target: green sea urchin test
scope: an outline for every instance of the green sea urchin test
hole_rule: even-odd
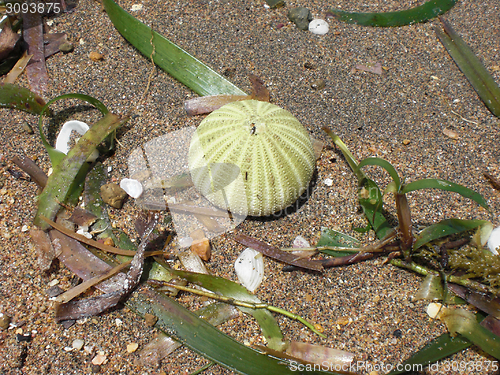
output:
[[[246,100],[228,104],[213,112],[204,119],[197,129],[190,145],[188,160],[194,186],[213,204],[236,213],[254,216],[266,216],[279,211],[291,205],[307,189],[315,167],[315,155],[308,132],[290,112],[270,103],[254,100]]]

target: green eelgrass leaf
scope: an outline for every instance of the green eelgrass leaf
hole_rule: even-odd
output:
[[[49,227],[47,223],[39,218],[41,215],[53,221],[60,208],[60,203],[65,203],[71,194],[74,181],[77,176],[89,157],[100,143],[104,140],[125,122],[129,119],[127,117],[120,118],[114,114],[108,113],[99,121],[90,128],[79,140],[75,146],[71,148],[67,155],[63,158],[59,164],[53,167],[53,172],[49,177],[46,185],[38,200],[38,209],[34,221],[40,228],[45,229]]]
[[[463,186],[446,180],[436,179],[431,178],[429,179],[423,179],[412,182],[407,184],[402,187],[401,192],[403,194],[416,190],[433,188],[448,191],[455,192],[469,199],[473,200],[484,208],[488,209],[488,205],[486,201],[483,196],[476,192],[468,188]]]
[[[450,219],[446,219],[434,224],[430,225],[423,230],[416,236],[416,240],[413,246],[413,251],[432,241],[447,236],[460,233],[480,227],[484,225],[492,225],[488,220],[472,220]]]
[[[220,295],[233,298],[237,300],[254,303],[259,303],[260,301],[256,296],[250,293],[242,286],[229,280],[215,276],[170,269],[171,272],[177,276],[185,279],[192,283],[200,286]],[[279,351],[283,350],[283,337],[279,326],[271,313],[268,310],[237,307],[244,312],[251,315],[257,320],[268,343],[271,348]]]
[[[387,27],[391,27],[409,25],[417,23],[425,22],[446,12],[454,6],[457,0],[430,0],[420,6],[405,10],[390,12],[371,12],[367,13],[349,12],[333,9],[328,12],[341,21],[348,23],[366,26]]]
[[[299,374],[310,375],[331,373],[319,371],[296,371],[285,362],[262,354],[236,341],[190,311],[172,299],[165,296],[148,288],[143,288],[141,292],[136,292],[125,303],[128,308],[142,316],[148,313],[158,318],[156,326],[199,354],[229,369],[241,374],[254,375],[266,375],[283,374],[288,375]],[[93,254],[78,242],[65,236],[57,236],[61,247],[61,253],[59,257],[66,267],[86,281],[97,274],[104,274],[112,267]],[[103,282],[95,287],[107,293],[113,290],[116,284]]]
[[[371,157],[363,160],[359,163],[358,168],[361,168],[360,169],[365,166],[370,165],[379,166],[385,169],[390,175],[396,185],[396,190],[399,191],[401,184],[400,178],[395,168],[387,161],[383,159],[375,157]]]
[[[450,333],[446,333],[434,339],[407,360],[397,367],[402,369],[392,371],[387,375],[398,375],[408,373],[412,373],[411,370],[421,366],[422,370],[424,366],[431,364],[458,352],[471,346],[472,344],[469,340],[459,335],[455,337],[451,337]]]
[[[156,326],[175,338],[180,342],[206,358],[240,374],[253,375],[268,375],[283,374],[287,375],[300,374],[306,375],[321,374],[330,374],[329,372],[317,371],[298,371],[284,361],[276,359],[260,353],[251,348],[239,343],[179,304],[172,299],[150,290],[146,290],[145,292],[138,294],[126,303],[130,309],[143,316],[147,313],[154,315],[158,318]]]
[[[487,107],[495,116],[500,117],[500,88],[496,83],[494,79],[471,49],[457,33],[453,29],[447,22],[441,19],[444,28],[444,32],[439,29],[435,28],[436,34],[452,58],[471,84],[481,99]]]
[[[45,105],[45,101],[40,96],[25,88],[12,84],[0,83],[0,106],[21,110],[35,114],[40,114]]]
[[[323,227],[321,230],[321,235],[319,240],[316,245],[316,246],[320,252],[333,256],[339,257],[344,256],[351,255],[359,250],[346,250],[322,249],[322,247],[354,248],[359,246],[359,241],[353,237],[331,229]]]
[[[153,57],[155,64],[176,79],[197,93],[202,96],[223,94],[246,95],[243,91],[207,66],[170,41],[159,34],[143,23],[139,21],[119,6],[112,0],[103,0],[104,7],[110,19],[115,27],[125,39],[141,52],[145,56],[149,58],[153,52],[153,43],[155,47],[155,51]]]
[[[382,201],[382,194],[377,184],[372,180],[366,177],[359,167],[357,162],[352,154],[347,147],[339,137],[326,127],[322,128],[331,138],[335,145],[337,145],[343,154],[352,170],[355,174],[358,180],[359,192],[359,202],[364,212],[366,217],[379,239],[385,238],[392,230],[392,228],[388,222],[384,215]]]
[[[102,102],[90,96],[83,94],[74,93],[70,93],[59,96],[51,100],[42,107],[39,113],[40,114],[39,121],[39,131],[42,142],[51,160],[52,166],[54,168],[63,160],[66,155],[49,144],[43,132],[43,115],[48,109],[51,104],[57,101],[67,99],[79,99],[87,102],[93,105],[104,115],[110,112],[109,111]]]
[[[472,312],[462,309],[455,309],[443,307],[441,312],[439,313],[438,318],[444,322],[452,335],[459,334],[463,336],[489,354],[495,358],[500,360],[500,337],[496,335],[478,323],[477,317]]]

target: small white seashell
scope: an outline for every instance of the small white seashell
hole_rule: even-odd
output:
[[[57,137],[55,147],[57,150],[62,152],[66,155],[69,151],[69,147],[68,145],[70,140],[71,134],[74,131],[83,136],[90,127],[85,123],[80,121],[72,120],[65,123],[62,127]],[[94,151],[87,161],[92,162],[98,158],[99,154],[98,150],[94,150]]]
[[[319,19],[314,19],[309,23],[308,30],[314,34],[321,35],[327,34],[329,30],[329,26],[328,24],[325,20]]]
[[[143,9],[143,5],[141,4],[133,4],[131,8],[131,11],[138,11]]]
[[[427,308],[427,313],[432,319],[436,319],[441,310],[442,306],[440,303],[430,303]]]
[[[292,246],[294,248],[307,248],[311,247],[309,243],[304,237],[299,235],[294,240]]]
[[[498,250],[500,247],[500,227],[495,227],[497,228],[493,229],[489,237],[487,244],[488,248],[490,252],[496,255],[498,255]]]
[[[92,234],[89,233],[88,230],[89,229],[88,226],[79,226],[79,227],[76,233],[84,236],[89,239],[92,239]]]
[[[120,184],[120,188],[122,188],[127,194],[133,198],[138,198],[142,195],[143,191],[143,189],[142,185],[138,180],[125,178],[121,180]]]
[[[253,293],[259,286],[263,280],[264,272],[264,265],[262,253],[250,248],[246,248],[240,255],[235,262],[235,270],[239,281],[246,289]]]

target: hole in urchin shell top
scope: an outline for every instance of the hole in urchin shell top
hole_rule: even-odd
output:
[[[265,132],[267,128],[266,122],[259,116],[255,116],[250,119],[249,120],[248,125],[250,133],[250,135],[257,135],[257,134]]]

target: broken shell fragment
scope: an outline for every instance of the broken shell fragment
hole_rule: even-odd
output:
[[[80,121],[72,120],[65,123],[62,127],[57,137],[55,147],[57,150],[62,152],[67,155],[69,151],[69,144],[71,137],[71,133],[74,131],[78,133],[79,135],[83,135],[89,130],[89,126],[85,123]],[[99,156],[99,152],[95,149],[86,161],[90,162],[94,162]]]
[[[142,195],[143,191],[143,187],[141,183],[137,180],[133,179],[125,178],[121,180],[120,184],[120,188],[122,188],[127,194],[133,198],[138,198]]]
[[[309,23],[308,30],[314,34],[321,35],[327,34],[329,30],[329,26],[328,24],[325,20],[319,19],[314,19]]]
[[[251,292],[254,292],[260,285],[264,276],[264,265],[262,253],[250,248],[246,248],[240,255],[235,262],[235,271],[240,282],[245,288]]]

